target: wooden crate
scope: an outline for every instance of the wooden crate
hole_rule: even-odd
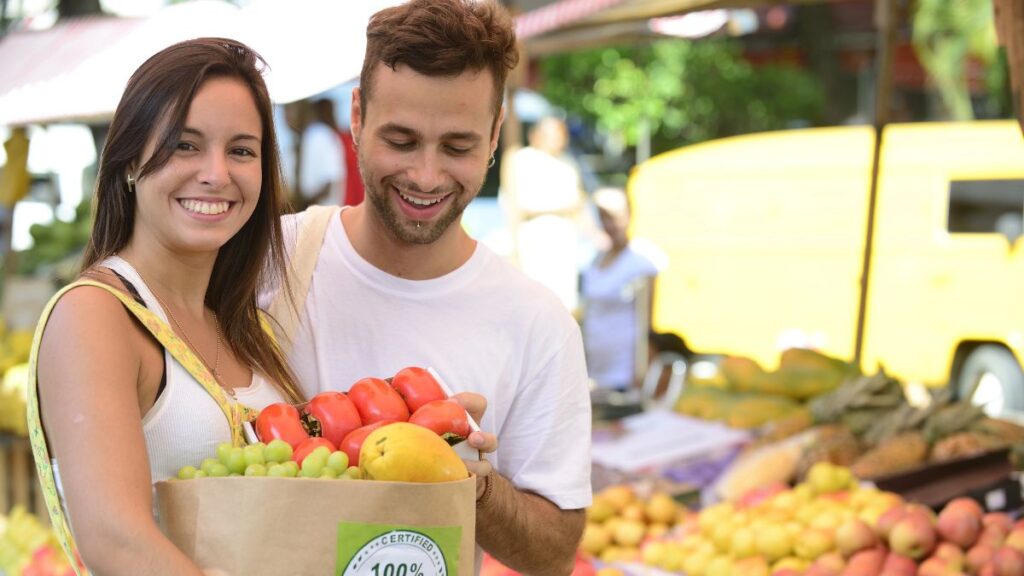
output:
[[[42,523],[48,524],[49,520],[40,484],[37,479],[30,443],[27,438],[0,433],[0,513],[6,514],[13,508],[20,505],[37,516]]]

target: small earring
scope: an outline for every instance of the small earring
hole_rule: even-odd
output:
[[[130,193],[135,191],[135,181],[132,175],[128,174],[126,178],[126,182]]]
[[[487,165],[488,169],[494,166],[496,162],[496,160],[494,154],[492,154]]]

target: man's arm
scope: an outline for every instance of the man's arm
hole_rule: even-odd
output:
[[[467,467],[477,476],[477,501],[476,538],[479,545],[502,564],[521,573],[532,575],[563,575],[572,573],[577,548],[585,525],[585,510],[562,510],[544,497],[518,489],[508,480],[492,469],[488,461],[482,457],[478,460],[466,460]],[[484,397],[474,393],[460,393],[454,397],[476,421],[480,421],[488,403]],[[498,441],[493,434],[473,431],[467,439],[468,444],[482,455],[496,451]]]
[[[477,506],[476,537],[480,546],[505,566],[522,573],[532,575],[567,575],[573,571],[575,553],[585,525],[585,510],[562,510],[543,497],[516,489],[508,480],[496,472],[489,474],[490,487]]]

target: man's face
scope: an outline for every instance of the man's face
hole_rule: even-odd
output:
[[[376,218],[394,238],[404,243],[431,244],[448,232],[455,233],[463,210],[478,193],[485,178],[488,160],[496,147],[500,121],[496,125],[492,109],[493,82],[489,71],[466,72],[454,77],[434,77],[422,75],[401,64],[395,70],[378,63],[366,111],[360,110],[358,88],[353,95],[352,131],[358,146],[360,168],[370,206]]]

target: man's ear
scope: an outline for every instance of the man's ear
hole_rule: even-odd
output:
[[[490,152],[493,156],[496,150],[501,130],[505,117],[506,109],[504,105],[502,105],[495,120],[492,130],[490,145]]]
[[[352,93],[350,121],[350,128],[354,141],[358,143],[362,129],[361,90],[359,86],[353,89]]]

